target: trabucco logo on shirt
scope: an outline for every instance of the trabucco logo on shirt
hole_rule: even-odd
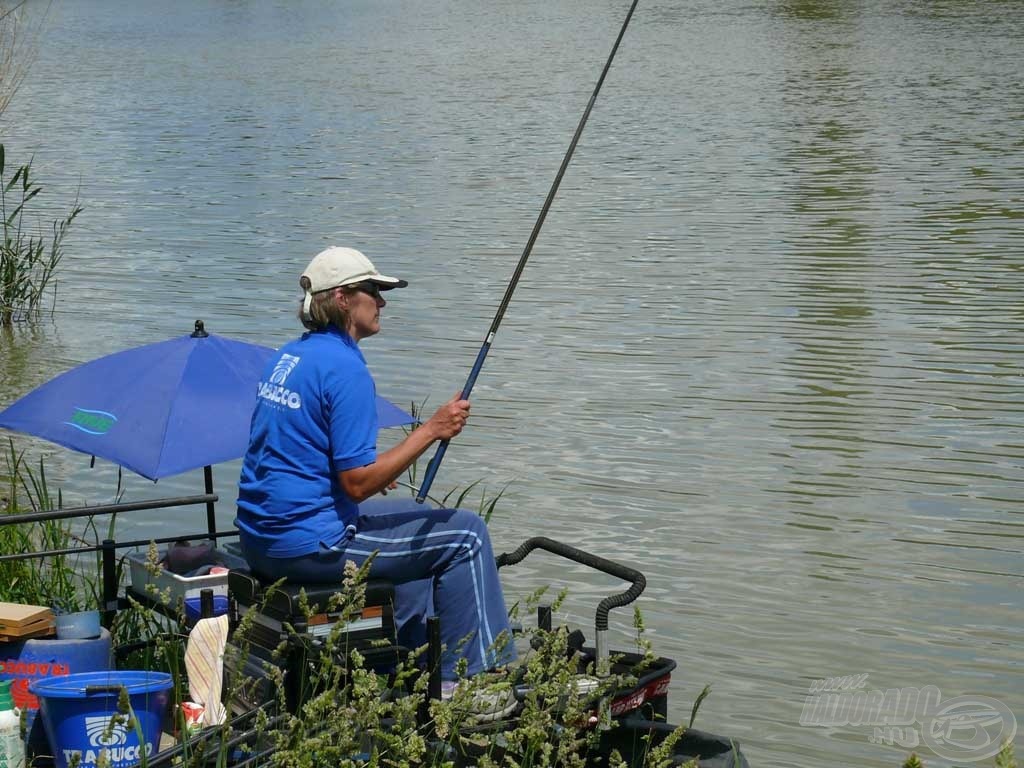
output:
[[[270,402],[281,404],[293,409],[299,409],[302,404],[300,395],[284,386],[289,375],[299,362],[300,357],[283,353],[272,371],[269,382],[260,382],[258,390],[258,396]]]

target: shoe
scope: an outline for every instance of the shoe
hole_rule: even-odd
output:
[[[471,678],[458,681],[442,681],[441,701],[452,701],[460,715],[464,715],[463,723],[470,725],[494,722],[510,715],[517,709],[518,703],[511,689],[481,682],[471,682]]]

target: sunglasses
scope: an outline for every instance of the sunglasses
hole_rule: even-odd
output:
[[[350,287],[357,291],[362,292],[377,300],[382,298],[379,285],[370,281],[364,281],[359,283],[354,284]]]

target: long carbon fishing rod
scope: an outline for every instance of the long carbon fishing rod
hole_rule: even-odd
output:
[[[468,399],[471,393],[527,262],[567,168],[570,162],[595,102],[639,0],[633,0],[606,62],[545,200],[529,238],[472,368],[461,394],[461,399]],[[417,503],[422,503],[426,498],[448,447],[449,440],[440,443],[426,470],[423,483],[416,497]]]

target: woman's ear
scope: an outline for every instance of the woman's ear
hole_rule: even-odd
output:
[[[335,300],[340,308],[345,311],[348,311],[349,305],[349,295],[343,288],[339,287],[335,289]]]

